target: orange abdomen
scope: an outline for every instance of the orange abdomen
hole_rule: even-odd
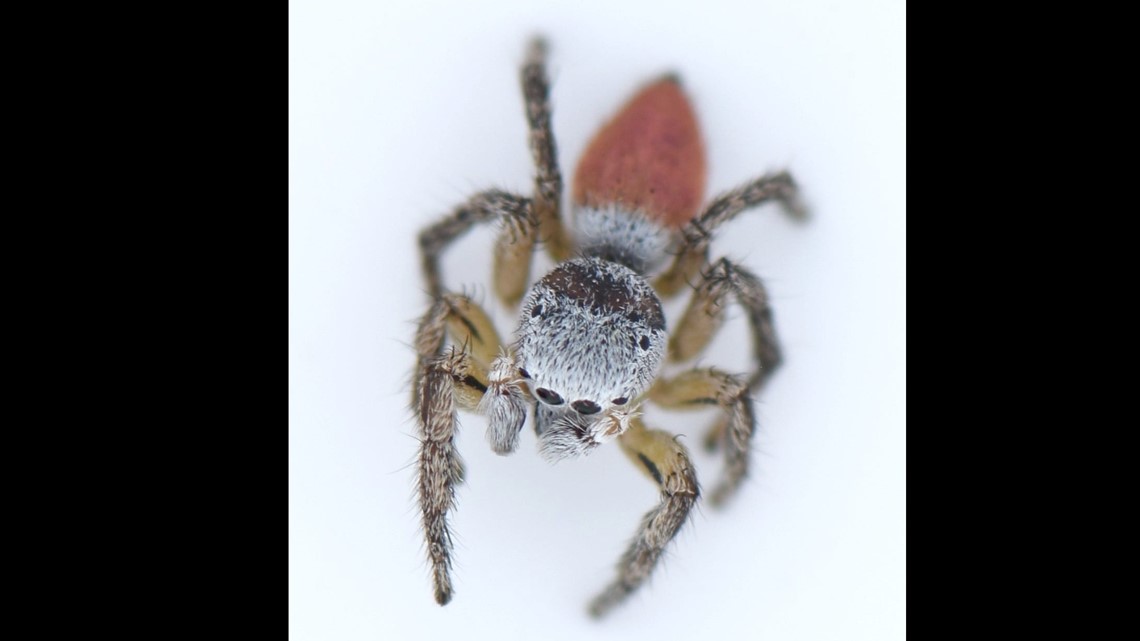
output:
[[[690,103],[675,78],[666,77],[644,88],[593,138],[576,169],[572,196],[574,205],[598,208],[617,205],[626,210],[641,212],[669,227],[681,227],[695,216],[703,200],[706,172],[705,154],[696,118]]]

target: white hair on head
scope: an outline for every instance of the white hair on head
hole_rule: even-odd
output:
[[[651,385],[663,361],[667,339],[661,303],[648,283],[631,268],[596,257],[567,260],[533,286],[524,303],[514,351],[521,372],[539,400],[535,417],[544,455],[553,458],[584,454],[601,442],[625,432],[632,405]]]

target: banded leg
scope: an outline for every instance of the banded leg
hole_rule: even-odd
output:
[[[474,360],[475,373],[471,383],[485,387],[487,383],[487,371],[500,350],[501,342],[493,323],[482,308],[463,295],[445,293],[436,298],[426,315],[421,319],[416,336],[415,347],[417,351],[416,381],[423,381],[427,366],[442,355],[446,337],[463,346],[465,351],[469,351]],[[413,385],[413,407],[420,407],[420,385]]]
[[[529,144],[536,171],[535,178],[534,209],[543,240],[549,253],[554,260],[561,262],[570,257],[570,242],[560,217],[560,207],[562,192],[562,178],[557,158],[557,150],[551,123],[551,110],[549,98],[549,82],[546,71],[547,44],[542,38],[534,38],[528,47],[527,56],[521,74],[521,80],[529,131]]]
[[[475,195],[442,220],[424,229],[419,236],[423,272],[427,281],[429,292],[433,299],[439,299],[445,291],[440,271],[439,259],[449,245],[477,224],[495,221],[501,224],[494,254],[493,284],[496,295],[508,306],[515,306],[526,291],[534,245],[538,232],[537,221],[534,216],[530,199],[498,190],[488,190]]]
[[[713,404],[725,409],[725,471],[712,493],[710,500],[714,507],[723,506],[739,487],[748,473],[751,442],[755,429],[755,415],[750,390],[745,381],[716,369],[693,369],[682,373],[671,379],[659,379],[650,390],[649,398],[662,407],[674,409],[692,409]]]
[[[699,489],[694,471],[685,448],[668,432],[647,429],[639,418],[633,417],[628,430],[618,438],[623,451],[661,488],[661,503],[643,517],[640,527],[629,547],[618,563],[618,577],[591,602],[589,610],[593,617],[604,616],[644,583],[658,563],[664,549],[673,538],[687,519],[699,496]]]
[[[729,296],[733,297],[746,311],[751,338],[754,368],[748,379],[748,387],[751,393],[758,393],[782,362],[782,353],[775,330],[768,295],[761,280],[743,267],[722,257],[703,272],[688,306],[670,339],[669,358],[672,362],[685,362],[700,354],[723,324]],[[703,438],[703,445],[707,451],[716,451],[723,440],[728,423],[728,416],[721,416]]]
[[[413,397],[420,437],[417,490],[429,560],[431,564],[435,598],[442,606],[450,601],[452,593],[450,578],[452,539],[447,517],[455,502],[455,488],[463,479],[463,465],[454,444],[458,409],[483,412],[490,416],[488,437],[497,453],[508,453],[517,447],[517,437],[525,419],[525,396],[517,370],[510,355],[493,356],[501,343],[487,314],[470,300],[453,293],[439,297],[421,321],[416,340],[418,354],[417,383]],[[458,343],[444,349],[447,333]]]
[[[748,387],[754,393],[760,390],[782,362],[782,352],[776,335],[768,294],[761,280],[743,267],[723,257],[708,267],[701,275],[689,304],[669,342],[669,359],[673,362],[685,362],[700,354],[723,324],[730,295],[745,310],[751,335],[754,368],[748,379]]]
[[[798,188],[788,172],[779,172],[762,176],[737,188],[721,194],[712,200],[703,211],[681,230],[681,246],[670,268],[657,279],[654,286],[662,296],[671,297],[680,292],[705,265],[708,258],[708,248],[712,236],[720,226],[734,218],[743,211],[773,201],[778,202],[789,216],[797,220],[806,220],[807,210],[798,197]]]
[[[449,354],[429,364],[422,379],[418,412],[421,442],[418,463],[417,490],[429,560],[431,564],[435,600],[442,606],[451,601],[452,589],[450,573],[453,544],[447,516],[455,503],[455,487],[463,481],[463,465],[454,444],[456,421],[457,396],[463,399],[467,394],[457,394],[457,386],[467,392],[472,391],[462,383],[456,381],[467,376],[468,360],[465,353],[453,348]]]

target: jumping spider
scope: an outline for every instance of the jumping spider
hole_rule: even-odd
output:
[[[701,494],[687,451],[669,432],[647,428],[637,408],[647,400],[670,410],[716,405],[725,411],[706,437],[706,445],[725,449],[725,472],[710,496],[714,505],[724,504],[747,475],[755,418],[752,399],[782,361],[764,285],[749,270],[727,259],[709,260],[712,233],[743,211],[774,200],[796,219],[805,217],[792,177],[785,171],[758,177],[700,207],[705,185],[705,153],[693,110],[676,76],[665,76],[642,88],[594,138],[577,166],[572,194],[573,229],[565,228],[560,214],[562,183],[551,126],[544,40],[532,41],[520,74],[536,175],[531,198],[492,189],[478,194],[419,235],[422,265],[433,304],[419,323],[413,402],[419,425],[418,495],[437,603],[451,601],[452,540],[447,519],[464,472],[454,444],[458,408],[488,415],[487,440],[497,454],[513,453],[530,409],[542,456],[550,460],[583,455],[615,437],[625,453],[661,488],[661,503],[646,515],[618,566],[617,578],[589,604],[593,616],[604,615],[645,582]],[[522,307],[515,342],[505,346],[485,311],[469,298],[444,288],[438,262],[446,247],[475,225],[492,221],[501,225],[494,254],[493,290],[511,308]],[[657,378],[664,359],[682,364],[699,355],[723,323],[726,305],[733,300],[744,309],[751,332],[753,372],[741,377],[713,368],[692,368],[671,378]],[[691,290],[690,302],[671,337],[667,332],[660,299]],[[528,288],[530,265],[537,242],[543,244],[558,266]]]

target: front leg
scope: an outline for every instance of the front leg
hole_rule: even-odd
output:
[[[629,547],[618,563],[618,577],[591,602],[589,610],[593,617],[602,617],[622,602],[646,581],[658,563],[663,551],[687,519],[699,496],[699,489],[694,470],[684,447],[668,432],[647,429],[640,419],[633,417],[630,422],[630,428],[618,438],[624,452],[650,478],[655,481],[661,490],[661,503],[643,517],[641,525]]]
[[[499,337],[486,313],[466,297],[447,293],[437,299],[420,323],[416,338],[418,361],[413,397],[420,440],[417,491],[428,555],[432,570],[435,600],[442,605],[450,601],[452,593],[450,578],[452,539],[447,517],[455,502],[455,489],[463,478],[463,465],[455,446],[458,410],[479,411],[490,416],[487,435],[496,453],[507,454],[517,447],[518,435],[525,420],[527,393],[511,356],[502,350]],[[449,348],[443,348],[449,334],[455,343]]]
[[[441,356],[446,341],[449,336],[452,342],[460,344],[473,359],[474,382],[484,387],[488,384],[487,371],[501,350],[501,341],[492,321],[483,309],[467,297],[457,294],[445,293],[438,297],[420,321],[415,340],[415,347],[417,352],[416,381],[423,382],[429,364]],[[419,407],[421,386],[413,385],[412,407]]]
[[[457,400],[457,376],[460,381],[467,376],[467,355],[453,350],[451,354],[427,365],[417,396],[420,401],[417,414],[420,431],[420,451],[418,459],[417,497],[421,510],[423,527],[432,574],[435,600],[441,605],[447,604],[453,595],[450,573],[453,544],[447,516],[455,503],[455,487],[462,481],[463,465],[454,444]]]

